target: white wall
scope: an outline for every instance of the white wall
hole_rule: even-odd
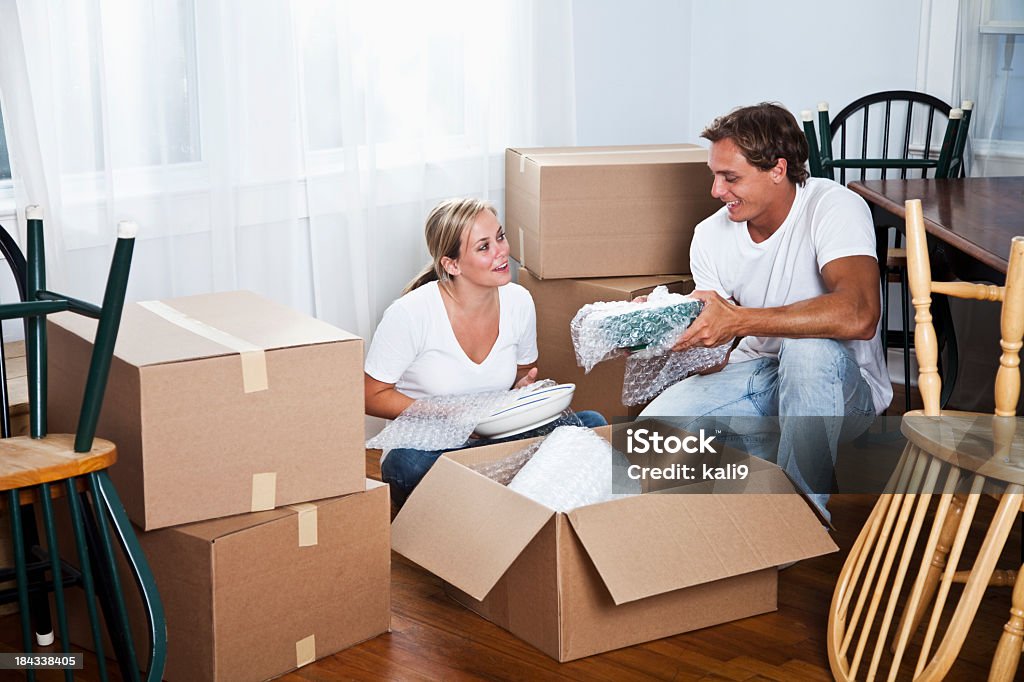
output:
[[[700,130],[716,116],[738,106],[766,100],[779,101],[797,114],[825,99],[834,111],[864,94],[885,89],[918,89],[919,40],[923,15],[933,0],[859,0],[789,0],[784,3],[767,3],[762,0],[638,0],[629,3],[613,0],[575,0],[573,7],[578,145],[698,141]],[[934,93],[948,99],[948,91]]]
[[[635,144],[685,142],[695,137],[688,129],[691,53],[689,35],[691,0],[573,0],[573,24],[577,109],[577,143],[583,145]]]

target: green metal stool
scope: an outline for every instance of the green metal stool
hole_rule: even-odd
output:
[[[116,460],[116,447],[108,441],[94,438],[125,298],[135,236],[135,223],[121,222],[102,307],[49,291],[45,288],[45,266],[41,212],[35,207],[28,207],[27,289],[25,301],[0,305],[0,319],[25,318],[30,410],[30,436],[0,439],[0,490],[10,512],[24,652],[34,651],[29,605],[29,591],[52,590],[60,652],[71,652],[64,589],[64,579],[53,498],[66,496],[76,552],[100,679],[108,679],[97,601],[100,605],[124,680],[160,680],[166,656],[166,630],[162,605],[153,578],[130,523],[106,471]],[[98,319],[98,326],[76,434],[72,435],[48,435],[46,421],[46,314],[69,311]],[[21,519],[23,505],[32,503],[40,508],[51,573],[45,584],[30,584]],[[148,622],[148,650],[146,660],[137,655],[130,629],[115,552],[114,537],[141,595]],[[73,670],[65,670],[65,679],[73,679]],[[28,670],[26,678],[33,681],[35,672]]]

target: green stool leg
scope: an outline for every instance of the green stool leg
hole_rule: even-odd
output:
[[[100,677],[104,682],[108,679],[106,659],[103,643],[101,628],[95,601],[96,596],[83,520],[81,504],[76,486],[76,479],[69,479],[66,483],[67,496],[70,514],[74,531],[76,547],[86,599],[88,615],[96,653]]]
[[[22,519],[20,499],[20,490],[10,490],[8,494],[12,533],[13,551],[14,556],[20,615],[24,652],[33,652],[33,636],[30,618],[25,547],[22,529]],[[26,673],[26,679],[31,682],[35,680],[34,670],[29,669]]]
[[[142,595],[150,633],[150,662],[147,682],[158,682],[162,676],[166,660],[167,633],[164,611],[155,580],[147,561],[122,504],[106,471],[101,471],[90,474],[102,495],[103,505],[109,514],[111,524],[118,535],[119,541],[130,565],[137,585]]]
[[[58,618],[58,629],[63,653],[70,651],[70,645],[68,633],[67,617],[60,554],[54,518],[51,496],[51,486],[47,482],[39,485],[40,495],[40,500],[50,560],[54,599]],[[64,674],[65,680],[72,681],[74,672],[70,669],[65,669]]]
[[[118,568],[114,558],[113,548],[105,516],[102,512],[101,502],[106,499],[101,492],[99,480],[99,471],[88,474],[90,490],[97,513],[96,517],[99,543],[97,560],[103,562],[109,572],[113,613],[113,622],[108,621],[108,627],[111,631],[111,638],[120,637],[126,643],[122,649],[129,660],[119,661],[123,675],[135,681],[139,680],[139,668],[132,641],[129,622],[121,588],[121,583]]]

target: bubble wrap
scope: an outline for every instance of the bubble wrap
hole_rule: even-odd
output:
[[[659,395],[664,389],[690,375],[719,364],[726,358],[731,342],[712,348],[696,348],[672,353],[671,348],[702,310],[703,302],[692,297],[670,293],[663,285],[654,289],[645,303],[618,302],[599,302],[584,306],[573,319],[570,329],[579,365],[588,372],[599,362],[619,356],[632,349],[626,362],[621,403],[627,406],[642,404]]]
[[[554,381],[544,380],[517,389],[453,395],[433,396],[417,400],[386,426],[382,431],[367,442],[365,447],[386,450],[398,448],[412,448],[432,451],[453,449],[464,445],[478,423],[521,395],[541,388],[556,385]]]
[[[544,441],[539,441],[508,457],[491,462],[486,462],[470,465],[471,469],[501,484],[507,486],[520,470],[529,460]]]
[[[511,489],[556,511],[567,512],[579,507],[602,502],[622,496],[612,493],[613,467],[613,451],[610,443],[588,428],[565,426],[556,429],[544,440],[507,486]]]
[[[645,403],[653,399],[668,387],[691,375],[722,363],[727,356],[731,342],[717,347],[709,348],[698,347],[679,352],[670,351],[659,356],[649,357],[634,355],[627,359],[623,382],[622,403],[628,406]]]
[[[636,303],[626,301],[598,302],[586,305],[578,312],[569,325],[578,363],[587,373],[599,362],[621,355],[627,350],[649,357],[660,355],[667,351],[700,313],[704,302],[692,297],[671,293],[663,286],[658,286],[648,297],[646,302]]]

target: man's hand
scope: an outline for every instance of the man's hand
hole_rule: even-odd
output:
[[[698,347],[716,347],[728,342],[738,335],[742,310],[739,306],[723,298],[716,291],[694,291],[689,295],[704,301],[704,309],[671,349],[676,352]]]

